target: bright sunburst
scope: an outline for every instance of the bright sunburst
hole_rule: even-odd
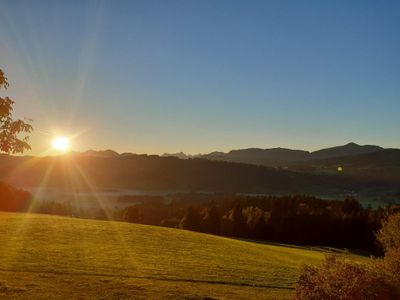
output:
[[[53,149],[60,151],[67,151],[69,147],[70,143],[69,139],[68,138],[59,136],[59,137],[54,138],[51,143]]]

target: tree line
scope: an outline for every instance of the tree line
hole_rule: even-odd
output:
[[[364,208],[356,199],[347,198],[342,201],[332,200],[324,200],[309,196],[296,195],[294,196],[274,196],[252,197],[248,196],[230,197],[223,199],[213,199],[208,201],[184,200],[178,200],[168,204],[162,203],[148,203],[144,202],[126,208],[117,214],[116,219],[131,222],[172,227],[218,235],[229,236],[240,238],[264,240],[286,243],[314,245],[363,249],[374,252],[378,251],[375,241],[375,233],[380,229],[382,219],[387,213],[388,209],[378,208],[379,209]]]

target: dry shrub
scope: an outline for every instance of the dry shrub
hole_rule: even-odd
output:
[[[328,300],[333,299],[349,300],[380,299],[400,299],[400,294],[396,286],[382,274],[372,268],[360,264],[356,264],[345,258],[335,255],[328,255],[323,263],[320,267],[306,266],[303,270],[296,284],[295,299],[324,299]]]
[[[390,278],[400,286],[400,213],[396,213],[389,216],[383,223],[382,229],[378,232],[377,237],[378,242],[380,243],[385,253],[383,260],[381,265],[383,269]]]

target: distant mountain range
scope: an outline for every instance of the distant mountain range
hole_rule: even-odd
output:
[[[342,157],[381,152],[388,150],[379,146],[371,145],[359,145],[353,142],[342,146],[327,148],[311,152],[303,150],[296,150],[284,148],[271,148],[267,149],[255,148],[232,150],[226,153],[217,151],[206,154],[188,155],[182,152],[176,153],[164,153],[162,157],[176,157],[180,159],[185,159],[202,158],[210,160],[214,160],[245,163],[275,167],[289,165],[296,163],[310,161],[323,160]],[[137,155],[133,153],[124,153],[120,154],[112,149],[98,151],[94,150],[90,150],[83,152],[73,152],[74,155],[109,158],[111,157],[128,156]]]
[[[301,150],[295,150],[283,148],[272,148],[268,149],[252,148],[236,150],[233,150],[227,153],[221,152],[212,152],[208,154],[202,154],[191,156],[183,153],[169,154],[165,154],[162,156],[174,156],[182,159],[195,158],[204,158],[212,160],[216,160],[254,164],[268,166],[286,166],[291,164],[294,162],[302,162],[307,161],[328,159],[332,158],[357,155],[377,152],[385,150],[384,148],[372,145],[358,145],[354,143],[348,143],[346,145],[323,149],[312,152]]]

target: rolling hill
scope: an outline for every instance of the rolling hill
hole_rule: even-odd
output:
[[[192,159],[179,159],[175,157],[162,157],[154,155],[139,155],[131,154],[104,156],[93,156],[86,153],[61,156],[39,157],[0,155],[0,180],[19,187],[32,187],[55,188],[70,190],[88,190],[92,191],[100,189],[161,191],[176,192],[213,192],[236,193],[269,194],[310,194],[322,197],[331,197],[342,198],[350,191],[368,197],[372,188],[374,198],[396,190],[400,181],[400,177],[392,177],[396,180],[387,181],[387,177],[373,176],[352,176],[351,172],[345,172],[337,173],[337,165],[332,165],[323,172],[317,172],[308,164],[297,165],[293,162],[291,169],[267,167],[251,164],[237,163],[196,158]],[[395,165],[393,171],[397,170]]]
[[[305,162],[296,162],[291,165],[291,169],[301,171],[321,174],[330,172],[340,165],[345,170],[347,175],[354,178],[375,179],[379,179],[388,182],[393,182],[400,183],[400,149],[385,149],[381,151],[356,155],[329,158],[325,159],[313,160]]]
[[[357,155],[371,153],[379,152],[385,150],[382,147],[373,145],[359,145],[352,142],[345,145],[328,148],[315,151],[310,153],[311,154],[309,158],[311,160],[316,160],[327,159],[335,157],[355,156]]]
[[[2,155],[0,159],[0,179],[14,185],[22,187],[31,186],[39,186],[72,189],[84,189],[89,187],[96,189],[129,189],[179,191],[237,192],[262,193],[301,193],[317,191],[324,192],[333,192],[351,187],[347,181],[333,176],[321,176],[281,170],[247,164],[233,163],[200,159],[183,160],[178,158],[141,155],[136,155],[112,157],[103,157],[75,155],[71,155],[52,157],[19,157]]]
[[[86,299],[90,298],[113,299],[146,299],[151,298],[166,299],[282,299],[290,297],[294,283],[303,264],[317,264],[324,256],[325,250],[283,245],[261,244],[175,229],[117,222],[88,220],[42,215],[6,213],[0,213],[0,298],[5,299]]]
[[[358,145],[354,143],[349,143],[345,145],[323,149],[312,152],[280,148],[266,149],[251,148],[247,149],[233,150],[227,153],[219,152],[213,152],[209,154],[194,156],[216,161],[224,161],[250,164],[269,167],[273,167],[277,169],[321,176],[328,175],[345,178],[352,183],[348,185],[348,189],[354,192],[360,196],[363,195],[370,199],[386,202],[398,202],[400,193],[399,187],[400,181],[400,149],[386,149],[379,146],[369,145]],[[359,183],[363,182],[361,190]],[[340,166],[341,172],[337,172]]]

